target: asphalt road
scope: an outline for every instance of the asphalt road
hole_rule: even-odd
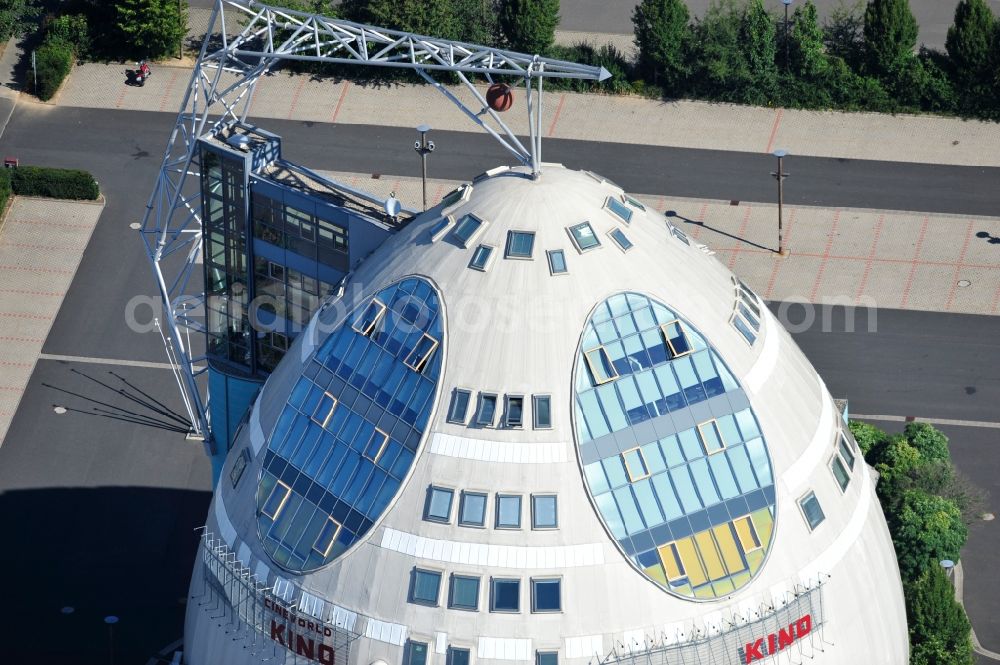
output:
[[[103,615],[120,615],[117,662],[140,662],[181,633],[183,604],[195,541],[191,530],[203,522],[208,496],[208,462],[197,446],[170,430],[141,419],[116,419],[93,411],[103,402],[151,415],[128,398],[77,373],[101,379],[135,397],[137,387],[179,412],[175,385],[162,369],[115,368],[133,387],[119,385],[103,366],[43,361],[37,367],[0,455],[0,507],[5,515],[35,517],[11,524],[19,544],[0,553],[0,566],[7,570],[36,570],[45,574],[20,578],[7,598],[5,627],[20,638],[0,645],[1,662],[22,662],[40,644],[61,662],[74,662],[67,645],[88,645],[75,662],[105,661]],[[164,361],[157,334],[138,335],[124,326],[124,306],[132,296],[156,292],[139,239],[127,226],[141,215],[157,169],[172,115],[20,106],[0,141],[0,150],[30,163],[87,168],[96,174],[109,201],[44,349],[48,353],[139,360]],[[835,395],[850,397],[853,412],[994,420],[1000,397],[1000,379],[989,369],[1000,366],[1000,318],[879,310],[875,332],[868,333],[865,318],[858,315],[854,333],[846,326],[845,310],[834,309],[796,337]],[[638,162],[636,147],[549,141],[546,158],[594,168],[636,192],[732,198],[721,191],[755,190],[732,162],[759,156],[655,149]],[[318,126],[268,121],[266,125],[284,136],[289,157],[318,168],[413,174],[412,138],[406,130]],[[976,529],[967,554],[970,611],[984,644],[1000,649],[999,607],[973,581],[993,579],[989,563],[999,544],[992,523]],[[490,139],[441,131],[431,173],[460,179],[503,160]],[[956,460],[961,468],[985,485],[1000,477],[995,431],[964,428],[953,434]],[[942,187],[936,196],[940,210],[967,211],[972,199],[982,206],[1000,196],[987,183],[992,172],[974,168],[943,176],[951,170],[928,166],[932,179],[971,180],[966,197]],[[865,197],[887,196],[874,189],[851,194],[850,173],[860,165],[841,165],[835,160],[815,160],[817,167],[831,169],[823,193],[844,205],[877,206]],[[899,201],[922,200],[926,183],[910,181],[904,164],[860,164],[885,178],[883,189]],[[645,172],[661,162],[676,170],[673,179],[649,178]],[[80,409],[58,417],[52,411],[53,403]],[[51,627],[63,630],[64,641],[51,641]],[[59,613],[64,605],[77,608],[71,616]],[[771,182],[759,189],[765,201]],[[800,321],[793,307],[786,319]]]

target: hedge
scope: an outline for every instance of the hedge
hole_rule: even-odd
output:
[[[73,47],[60,39],[47,39],[36,51],[37,86],[35,90],[36,96],[43,101],[47,101],[53,97],[70,71],[74,57]]]
[[[9,199],[12,194],[11,183],[11,178],[8,169],[0,169],[0,215],[3,212]]]
[[[81,170],[26,166],[21,166],[7,171],[13,193],[20,195],[36,196],[63,199],[77,199],[96,200],[99,195],[98,184],[91,174]]]

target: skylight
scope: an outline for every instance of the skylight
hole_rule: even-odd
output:
[[[633,244],[621,229],[615,227],[609,234],[612,239],[622,250],[626,252],[632,248]]]
[[[488,268],[494,252],[494,247],[488,245],[480,244],[473,253],[472,257],[469,264],[469,268],[485,272]]]
[[[452,234],[463,246],[468,247],[485,225],[484,221],[473,215],[469,214],[462,217],[460,221],[456,224]]]
[[[606,201],[605,207],[612,213],[622,221],[628,224],[631,222],[633,211],[616,197],[608,197]]]
[[[507,245],[505,254],[506,258],[517,258],[528,259],[532,258],[533,248],[535,237],[534,232],[516,231],[508,231]]]
[[[551,250],[547,251],[548,262],[551,275],[568,274],[568,268],[566,262],[564,250],[559,250]]]
[[[600,241],[589,222],[585,222],[572,226],[568,229],[575,244],[581,252],[600,246]]]

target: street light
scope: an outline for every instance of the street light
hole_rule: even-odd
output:
[[[955,562],[949,559],[939,561],[940,565],[944,570],[949,580],[952,578],[952,574],[954,570],[955,566]]]
[[[788,16],[789,6],[792,4],[793,0],[782,0],[784,7],[784,34],[785,56],[785,71],[787,72],[789,68],[789,50],[788,27]]]
[[[118,616],[111,615],[104,617],[104,622],[108,625],[109,633],[109,661],[110,665],[114,665],[114,634],[113,630],[114,626],[119,620]]]
[[[422,180],[423,202],[423,210],[427,211],[427,154],[434,151],[435,147],[433,141],[428,141],[426,137],[427,133],[432,129],[428,124],[422,124],[416,128],[420,135],[420,139],[414,143],[414,149],[420,155],[422,164]]]
[[[783,180],[790,174],[783,172],[783,158],[789,153],[783,149],[779,149],[774,151],[773,155],[778,158],[778,170],[770,174],[777,179],[778,185],[778,254],[783,257],[789,254],[788,249],[784,247],[783,242]]]

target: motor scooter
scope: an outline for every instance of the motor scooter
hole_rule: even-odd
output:
[[[129,69],[126,70],[126,83],[129,85],[135,85],[140,87],[144,86],[147,79],[151,76],[152,72],[150,67],[146,61],[143,60],[136,63],[136,69],[133,70]]]

